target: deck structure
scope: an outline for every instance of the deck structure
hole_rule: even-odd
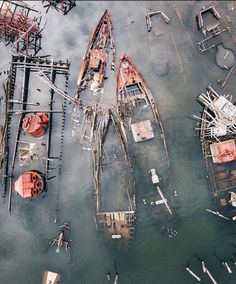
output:
[[[197,98],[197,100],[203,107],[202,117],[193,116],[200,120],[200,127],[198,128],[200,137],[204,162],[212,191],[214,197],[220,206],[235,207],[236,177],[236,107],[231,101],[233,97],[220,95],[215,89],[209,86],[206,93],[202,93]]]
[[[132,239],[134,235],[135,217],[135,206],[134,184],[133,171],[128,151],[126,137],[120,121],[117,115],[110,110],[109,111],[104,121],[100,124],[99,131],[99,140],[97,147],[93,152],[93,162],[96,204],[95,222],[98,230],[102,231],[113,239],[121,239],[128,240]]]
[[[41,19],[40,13],[36,10],[31,8],[25,3],[21,1],[2,1],[0,8],[0,41],[4,42],[5,46],[10,46],[15,53],[19,53],[27,55],[36,55],[41,49],[41,40],[42,36],[40,27]]]
[[[8,193],[9,198],[8,203],[8,209],[11,211],[13,189],[16,189],[16,179],[27,172],[35,171],[40,174],[44,182],[43,190],[46,191],[48,187],[48,181],[53,178],[60,178],[62,162],[65,119],[66,99],[60,96],[54,99],[55,93],[53,89],[46,86],[36,76],[37,72],[42,72],[48,76],[53,83],[57,82],[58,86],[67,92],[69,69],[69,63],[66,61],[54,61],[44,57],[13,56],[11,62],[10,71],[5,94],[5,115],[6,133],[4,143],[5,147],[4,151],[3,172],[3,189],[4,196]],[[43,133],[40,127],[44,127],[39,120],[35,120],[34,116],[39,114],[40,120],[42,112],[47,118],[47,128]],[[34,128],[35,132],[31,132],[27,125],[29,117]],[[53,123],[57,123],[57,129],[53,129]],[[22,186],[21,180],[18,180],[18,186]],[[25,180],[27,187],[32,186]]]
[[[72,8],[76,6],[76,0],[48,0],[50,1],[43,0],[42,2],[44,6],[44,8],[47,8],[47,13],[50,8],[54,8],[55,10],[60,11],[64,14],[62,15],[67,15],[71,10]]]

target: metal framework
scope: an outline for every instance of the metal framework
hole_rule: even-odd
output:
[[[10,45],[14,52],[21,53],[28,55],[36,55],[41,49],[41,38],[42,38],[40,29],[41,17],[38,11],[31,8],[23,2],[15,2],[3,1],[0,7],[0,41],[4,42],[6,46]]]
[[[5,114],[6,132],[4,144],[5,148],[4,151],[3,172],[2,186],[3,188],[3,196],[5,196],[7,192],[9,193],[8,206],[8,210],[11,211],[13,182],[15,178],[15,170],[20,168],[17,156],[20,143],[25,143],[22,140],[22,133],[21,128],[24,115],[29,112],[42,112],[38,108],[34,109],[30,108],[32,99],[29,90],[30,79],[31,73],[37,74],[41,71],[48,76],[54,86],[58,76],[64,77],[65,86],[65,90],[60,92],[66,95],[67,93],[69,70],[70,65],[68,61],[55,61],[44,56],[38,57],[33,57],[23,56],[13,56],[11,62],[10,73],[8,78],[7,87],[5,91]],[[45,181],[49,180],[55,176],[50,177],[48,175],[57,174],[60,179],[61,172],[63,152],[65,117],[66,113],[65,112],[67,106],[65,97],[62,98],[62,110],[55,110],[54,95],[58,91],[49,86],[49,93],[48,100],[49,106],[47,110],[42,111],[48,113],[49,121],[48,131],[44,140],[45,144],[45,151],[40,153],[43,162],[40,171],[44,175]],[[56,154],[52,153],[51,146],[53,142],[53,127],[54,113],[61,113],[60,117],[58,117],[58,121],[60,121],[61,141],[57,142],[60,146]],[[16,82],[17,78],[21,77],[19,73],[23,73],[22,84],[22,92],[19,102],[16,90]],[[39,100],[43,97],[39,95]],[[17,107],[18,103],[21,107]]]
[[[210,6],[206,8],[204,6],[199,12],[196,17],[198,30],[202,30],[201,31],[204,36],[204,39],[197,43],[197,45],[198,49],[202,52],[204,52],[216,46],[221,42],[222,42],[222,39],[219,39],[219,35],[223,34],[223,33],[228,31],[229,33],[229,27],[224,27],[221,20],[221,16],[215,8],[214,6]],[[211,21],[206,21],[208,20],[204,18],[210,15],[212,17]]]
[[[63,15],[67,15],[71,9],[75,6],[76,6],[76,0],[51,0],[47,1],[43,0],[42,3],[48,2],[46,3],[48,4],[44,5],[44,8],[47,8],[47,12],[46,10],[47,13],[50,7],[51,9],[51,7],[57,10],[58,11],[62,11],[63,13]]]

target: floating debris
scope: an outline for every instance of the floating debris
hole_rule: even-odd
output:
[[[46,13],[47,13],[50,8],[54,8],[55,10],[63,12],[63,15],[67,15],[72,8],[76,6],[76,0],[44,0],[41,2],[45,5],[42,7],[47,8]]]
[[[151,16],[152,18],[155,15],[161,15],[161,16],[167,24],[170,22],[170,18],[162,11],[160,10],[156,10],[158,11],[151,12],[146,15],[146,20],[148,32],[150,32],[152,28]]]
[[[220,211],[213,211],[209,209],[206,209],[206,211],[207,211],[222,218],[230,221],[231,220],[218,212]]]
[[[70,245],[71,240],[70,237],[70,225],[67,223],[65,223],[59,226],[59,230],[60,230],[58,234],[50,241],[49,246],[49,247],[56,246],[56,253],[59,253],[61,248],[61,247],[65,247],[66,251],[70,252],[69,253],[69,261],[71,261],[70,248],[71,248]]]
[[[159,186],[156,186],[157,191],[159,194],[161,198],[160,200],[152,201],[151,204],[153,206],[164,204],[171,215],[172,213],[172,212],[168,204],[167,200],[164,196]],[[152,183],[156,185],[160,181],[155,169],[151,169],[150,171],[152,180]]]
[[[41,284],[60,284],[60,280],[61,278],[60,274],[54,272],[48,271],[46,270],[43,275],[43,278]]]
[[[201,278],[194,273],[187,265],[185,268],[190,274],[191,275],[198,281],[201,282]]]
[[[206,273],[212,282],[213,284],[217,284],[216,280],[214,278],[210,272],[207,268],[205,262],[203,261],[201,261],[202,269],[204,273]]]

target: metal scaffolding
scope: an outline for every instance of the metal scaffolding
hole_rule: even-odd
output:
[[[0,41],[4,42],[6,46],[11,46],[14,52],[21,53],[28,55],[36,55],[41,48],[41,32],[40,28],[41,18],[40,14],[38,11],[31,8],[23,2],[3,1],[0,7]]]
[[[68,12],[76,5],[76,0],[51,0],[47,1],[43,0],[42,3],[48,2],[44,5],[44,8],[47,8],[47,13],[50,7],[51,9],[51,7],[57,10],[58,11],[62,11],[64,16],[65,15],[69,13]]]

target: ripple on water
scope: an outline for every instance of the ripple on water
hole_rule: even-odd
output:
[[[13,243],[10,236],[5,234],[1,234],[0,251],[0,262],[4,262],[12,258],[15,254],[14,252],[15,252],[14,244]]]
[[[168,75],[170,71],[170,66],[169,62],[166,62],[166,61],[162,59],[157,62],[151,64],[152,69],[155,75],[163,77]]]

